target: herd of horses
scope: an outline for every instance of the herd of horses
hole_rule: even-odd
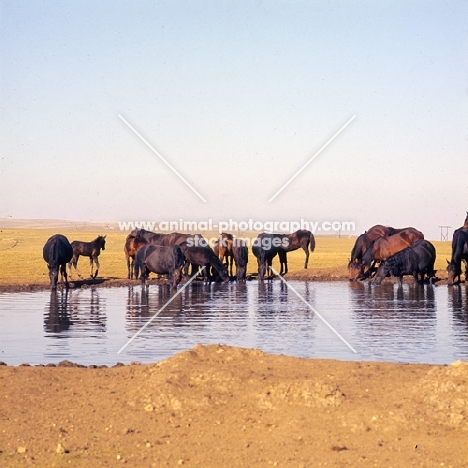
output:
[[[183,276],[188,277],[190,266],[192,276],[199,273],[205,281],[226,282],[234,278],[238,281],[246,281],[249,250],[244,241],[228,233],[222,233],[212,249],[201,234],[185,234],[179,233],[161,234],[135,228],[127,237],[124,246],[128,279],[139,279],[145,286],[150,273],[167,276],[172,287],[176,288]],[[391,276],[399,278],[400,284],[404,275],[413,275],[416,282],[433,281],[435,277],[434,265],[436,254],[434,246],[424,238],[424,234],[412,227],[398,229],[376,224],[358,237],[353,247],[348,265],[349,279],[353,281],[372,278],[377,285],[386,277]],[[99,236],[91,242],[74,241],[70,243],[64,235],[57,234],[48,239],[43,249],[43,257],[48,265],[51,289],[56,289],[59,273],[68,288],[67,264],[71,275],[73,267],[81,278],[77,263],[80,256],[90,257],[90,276],[96,279],[100,265],[98,260],[101,250],[105,250],[105,236]],[[309,254],[315,250],[315,237],[309,230],[300,230],[290,234],[261,233],[252,243],[251,250],[257,261],[259,279],[273,278],[272,261],[278,255],[280,263],[280,276],[288,272],[287,253],[303,248],[306,256],[303,268],[308,268]],[[461,281],[462,262],[468,263],[468,211],[464,224],[454,232],[452,244],[452,256],[447,268],[449,285]],[[468,276],[468,266],[466,266],[465,281]],[[233,276],[233,265],[237,270]]]
[[[373,277],[376,284],[380,284],[383,278],[390,276],[398,277],[401,283],[403,275],[413,275],[415,281],[423,283],[426,278],[431,283],[435,278],[434,264],[436,257],[435,247],[428,241],[424,239],[424,234],[413,227],[397,229],[387,226],[375,225],[357,238],[351,253],[351,258],[348,264],[349,277],[351,281],[367,279]],[[465,281],[468,276],[468,211],[463,226],[455,230],[453,236],[451,261],[447,260],[448,284],[452,285],[461,281],[462,267],[462,262],[465,262]]]

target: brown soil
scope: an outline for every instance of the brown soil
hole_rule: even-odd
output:
[[[335,467],[377,466],[382,467],[468,467],[468,363],[457,362],[450,366],[408,365],[303,359],[269,355],[259,351],[212,345],[200,346],[157,364],[120,366],[109,368],[81,368],[65,361],[58,366],[0,366],[0,466],[134,466],[265,467],[269,466],[302,467],[328,466]]]

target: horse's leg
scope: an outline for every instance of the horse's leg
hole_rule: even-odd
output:
[[[132,279],[133,275],[132,268],[133,270],[133,258],[131,263],[131,258],[130,256],[126,254],[127,269],[128,273],[127,275],[127,279]]]
[[[267,280],[268,279],[272,279],[274,275],[273,273],[272,266],[272,258],[269,258],[266,262],[266,269],[268,272]]]
[[[62,278],[62,282],[63,282],[63,278],[65,278],[65,283],[67,290],[69,287],[69,286],[66,269],[66,263],[60,265],[60,270]]]
[[[146,284],[147,271],[146,266],[147,265],[141,265],[140,272],[140,276],[142,284],[142,287],[145,288]]]
[[[305,260],[304,269],[306,269],[308,268],[309,252],[309,248],[308,244],[302,249],[304,249],[306,256]]]
[[[229,263],[229,272],[230,272],[229,274],[232,278],[233,274],[233,256],[232,254],[228,257]]]
[[[75,256],[77,257],[73,256],[72,260],[75,270],[80,278],[82,278],[82,276],[78,268],[77,264],[79,259],[79,255]]]
[[[99,259],[98,261],[98,256],[96,256],[95,255],[94,260],[96,264],[96,270],[93,278],[96,278],[97,277],[100,266]]]
[[[129,257],[127,261],[128,275],[128,279],[133,279],[134,274],[135,262],[134,258]],[[136,277],[135,279],[137,279]]]
[[[280,263],[280,275],[284,276],[287,272],[288,271],[287,266],[287,255],[285,251],[280,251],[278,252]]]

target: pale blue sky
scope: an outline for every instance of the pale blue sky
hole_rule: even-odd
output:
[[[197,219],[296,219],[356,221],[359,232],[376,223],[418,227],[431,239],[439,236],[438,224],[460,226],[468,209],[468,25],[468,3],[461,1],[368,1],[246,2],[193,1],[133,2],[103,1],[14,1],[1,1],[0,99],[1,145],[0,184],[0,217],[65,219],[91,221]],[[125,125],[117,116],[121,114],[208,200],[202,203]],[[354,114],[357,119],[270,204],[267,200]]]

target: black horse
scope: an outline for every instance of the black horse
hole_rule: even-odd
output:
[[[232,247],[233,256],[236,267],[236,277],[237,281],[245,281],[248,261],[248,249],[243,240],[235,238],[233,242]]]
[[[58,274],[60,269],[62,283],[65,278],[65,282],[67,289],[69,285],[66,270],[66,264],[73,258],[73,250],[72,246],[66,237],[60,234],[56,234],[48,239],[43,248],[43,258],[48,265],[51,289],[55,291],[58,280]]]
[[[175,290],[181,279],[181,273],[185,260],[180,246],[162,246],[151,244],[147,244],[140,248],[136,254],[134,269],[136,278],[140,272],[142,286],[146,286],[146,282],[149,272],[153,272],[162,275],[168,275],[172,286]]]
[[[77,267],[77,263],[80,256],[85,256],[90,257],[90,277],[95,278],[97,277],[100,266],[98,259],[101,249],[105,250],[105,236],[98,236],[96,239],[90,242],[77,241],[73,241],[71,245],[73,249],[73,256],[70,262],[69,261],[70,275],[72,270],[72,266],[73,266],[81,279],[82,276]],[[96,270],[93,276],[93,270],[94,262],[96,265]]]
[[[280,274],[282,274],[284,269],[283,266],[286,262],[286,252],[281,248],[282,242],[281,238],[276,234],[261,233],[252,243],[252,252],[257,259],[258,269],[258,277],[261,281],[268,271],[269,278],[273,276],[271,269],[273,258],[277,255],[279,255],[281,268],[280,269]],[[285,241],[285,247],[287,242]]]
[[[462,260],[468,261],[468,227],[462,227],[454,231],[452,243],[452,255],[451,260],[448,264],[447,268],[448,274],[448,284],[452,285],[456,282],[461,282],[461,264]],[[467,278],[468,272],[465,272],[465,282]],[[457,277],[459,281],[456,281]]]

